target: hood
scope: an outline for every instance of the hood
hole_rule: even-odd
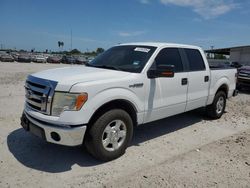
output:
[[[248,71],[249,73],[250,69],[250,66],[243,66],[238,70],[243,71]]]
[[[111,70],[98,68],[82,66],[75,66],[73,67],[68,67],[53,69],[47,70],[40,72],[32,74],[32,76],[40,78],[54,81],[58,82],[58,84],[56,88],[56,90],[61,91],[69,91],[72,86],[73,85],[77,83],[89,82],[94,81],[110,79],[117,79],[125,77],[129,75],[131,73],[121,71]]]

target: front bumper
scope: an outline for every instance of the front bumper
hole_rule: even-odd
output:
[[[238,87],[250,87],[250,77],[248,78],[245,77],[241,78],[243,77],[238,77],[237,84]]]
[[[69,126],[65,127],[60,125],[48,124],[50,123],[43,122],[32,117],[26,113],[24,112],[21,118],[21,124],[24,129],[41,138],[49,142],[62,145],[69,146],[77,146],[82,144],[87,127],[88,126],[75,126],[73,127]]]

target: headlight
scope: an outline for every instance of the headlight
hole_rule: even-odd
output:
[[[87,93],[76,93],[78,94],[73,93],[55,92],[52,105],[52,116],[60,116],[60,114],[64,111],[76,111],[80,110],[86,101],[87,101],[88,97]]]

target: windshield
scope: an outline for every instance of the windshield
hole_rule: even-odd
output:
[[[128,45],[124,46],[119,46],[113,47],[98,56],[92,61],[88,64],[86,65],[89,66],[101,68],[111,69],[130,72],[137,73],[141,72],[147,62],[154,52],[156,48],[157,47],[147,46],[143,46]]]

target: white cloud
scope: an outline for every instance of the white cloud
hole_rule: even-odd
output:
[[[124,37],[131,37],[138,36],[146,33],[144,32],[146,31],[140,31],[126,32],[122,31],[118,33],[119,36]]]
[[[230,0],[160,0],[161,3],[167,5],[173,5],[192,8],[193,11],[197,13],[205,19],[209,19],[214,18],[227,13],[236,8],[238,5],[232,2],[234,1]]]

